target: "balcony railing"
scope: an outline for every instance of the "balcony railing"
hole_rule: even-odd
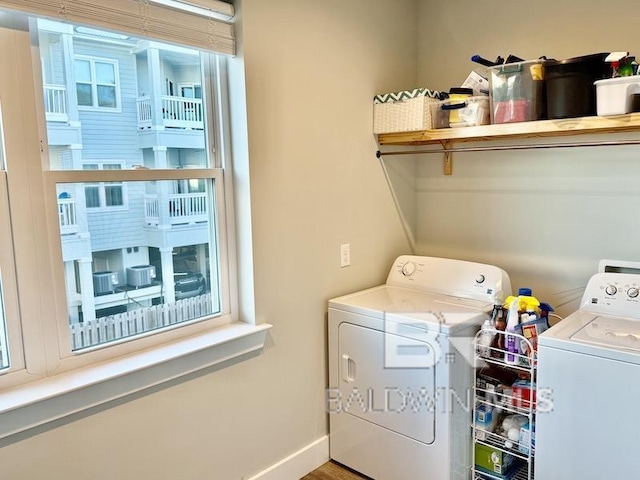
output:
[[[169,208],[169,225],[189,224],[206,222],[208,220],[207,205],[207,193],[192,193],[190,194],[172,194],[168,196]],[[145,195],[145,220],[147,224],[156,226],[160,224],[160,212],[158,195]]]
[[[162,119],[154,119],[151,103],[151,99],[148,95],[137,99],[138,128],[143,129],[152,127],[154,125],[160,125],[171,128],[196,129],[203,129],[204,125],[203,107],[201,99],[162,95],[161,99],[162,103]]]
[[[58,199],[58,205],[59,217],[60,231],[62,235],[73,234],[78,232],[78,226],[75,200],[67,198]]]
[[[46,117],[46,121],[53,121],[64,122],[68,121],[67,96],[66,86],[62,85],[56,85],[46,84],[44,87],[44,98]]]

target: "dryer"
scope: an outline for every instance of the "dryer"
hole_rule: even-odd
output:
[[[606,478],[638,478],[640,470],[640,456],[637,449],[640,444],[640,326],[640,274],[602,272],[591,277],[583,295],[579,309],[545,332],[538,339],[539,346],[535,470],[536,480],[600,480]]]
[[[498,267],[459,260],[416,256],[401,256],[393,263],[386,284],[329,300],[329,385],[326,401],[330,425],[330,455],[332,459],[377,480],[466,480],[471,478],[471,424],[473,404],[473,337],[495,303],[500,303],[512,292],[508,275]]]

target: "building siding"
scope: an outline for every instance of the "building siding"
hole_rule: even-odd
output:
[[[128,47],[108,46],[76,41],[74,48],[76,55],[100,58],[117,61],[120,92],[118,112],[95,109],[82,109],[79,113],[82,126],[83,158],[84,163],[105,161],[122,162],[124,169],[143,162],[142,151],[137,148],[137,113],[136,109],[137,85],[136,59]],[[144,184],[137,182],[126,184],[125,208],[112,208],[88,209],[88,223],[91,234],[92,251],[100,251],[137,246],[144,243]]]

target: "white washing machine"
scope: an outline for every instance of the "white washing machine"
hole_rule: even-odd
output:
[[[332,459],[377,480],[466,480],[471,478],[471,424],[473,404],[473,337],[496,301],[500,303],[511,291],[509,276],[498,267],[450,259],[401,255],[394,263],[384,285],[330,300],[329,305],[329,359],[330,387],[326,393],[330,424],[330,455]]]
[[[640,478],[640,275],[625,273],[599,273],[590,278],[578,310],[539,336],[538,397],[536,432],[535,480],[600,480],[610,478]]]

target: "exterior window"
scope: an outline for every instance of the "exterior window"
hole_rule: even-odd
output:
[[[180,84],[179,86],[181,95],[182,97],[191,98],[202,98],[202,90],[201,85],[187,84]]]
[[[69,351],[75,353],[120,343],[126,339],[142,337],[150,332],[192,324],[223,313],[222,286],[218,278],[221,247],[216,241],[223,227],[215,221],[220,215],[222,192],[221,171],[209,157],[206,109],[201,80],[211,74],[206,54],[179,47],[127,37],[116,44],[94,30],[73,39],[78,105],[105,108],[117,107],[117,77],[121,75],[123,107],[106,115],[80,112],[83,148],[66,147],[58,124],[48,123],[50,168],[58,170],[55,194],[59,201],[62,194],[75,205],[76,228],[73,234],[60,234],[62,257],[60,262],[66,285],[67,316],[63,335],[69,339]],[[167,83],[176,84],[180,97],[162,94]],[[140,125],[162,127],[171,135],[156,135]],[[101,158],[115,151],[121,160],[115,162]],[[115,59],[111,62],[101,60],[108,56]]]
[[[122,182],[121,187],[126,187],[132,199],[139,199],[145,207],[140,210],[133,208],[119,215],[107,214],[90,219],[88,223],[89,238],[81,250],[72,252],[71,247],[83,241],[76,236],[61,235],[61,245],[65,254],[64,265],[68,310],[68,326],[72,350],[76,351],[121,340],[164,328],[172,328],[222,312],[217,278],[211,278],[217,271],[211,253],[220,251],[210,237],[211,210],[215,211],[215,180],[202,180],[204,191],[194,193],[172,193],[174,181]],[[71,192],[80,187],[73,184],[59,184],[57,190]],[[84,184],[84,190],[89,203],[89,193],[98,188],[91,184]],[[82,250],[91,249],[91,260],[82,257]],[[165,241],[157,239],[163,229],[168,237]],[[198,184],[199,180],[184,182]]]
[[[42,76],[34,72],[35,78],[54,79],[61,96],[77,97],[77,107],[65,110],[65,117],[48,115],[47,103],[25,113],[11,130],[12,150],[4,151],[0,142],[0,360],[0,389],[15,370],[30,382],[34,375],[25,368],[32,358],[39,378],[118,358],[201,335],[208,337],[215,327],[232,322],[232,261],[229,251],[233,228],[228,228],[226,218],[233,218],[225,193],[222,148],[214,148],[214,142],[223,137],[222,125],[209,123],[210,119],[222,119],[223,68],[217,68],[224,60],[210,53],[131,36],[115,38],[96,29],[79,31],[75,26],[49,20],[28,23],[38,28],[35,49],[26,35],[22,49],[41,55],[40,61],[24,58],[25,68],[43,68]],[[5,93],[8,88],[32,89],[32,82],[5,81],[0,75],[0,107],[22,108],[19,92]],[[46,124],[46,148],[41,149],[38,123]],[[42,149],[49,162],[45,168],[33,169],[41,159]],[[0,61],[3,72],[11,72],[8,55]],[[0,34],[0,46],[11,50],[14,45],[4,45]],[[21,312],[34,322],[23,323]],[[50,83],[39,85],[46,93]]]
[[[87,208],[116,207],[125,207],[125,185],[121,182],[96,182],[94,183],[85,183],[85,198]],[[104,162],[100,163],[88,163],[83,165],[83,170],[122,170],[122,164],[118,163],[109,163]]]
[[[24,368],[24,350],[22,342],[22,328],[20,320],[20,312],[17,291],[16,269],[14,247],[10,217],[8,181],[6,166],[15,156],[5,150],[3,103],[0,103],[0,376],[19,371]],[[5,85],[0,80],[0,92]],[[18,128],[24,128],[21,124]]]
[[[0,370],[8,369],[9,365],[9,350],[8,346],[6,325],[4,309],[4,304],[2,292],[2,285],[0,281]]]
[[[119,107],[118,102],[118,72],[117,63],[113,61],[89,59],[81,58],[77,57],[74,62],[75,70],[76,91],[79,106],[97,108],[115,109]]]
[[[87,7],[84,28],[65,21],[31,18],[22,12],[3,11],[0,17],[0,183],[0,355],[1,439],[211,366],[245,358],[263,349],[270,324],[253,325],[251,309],[240,309],[238,285],[250,287],[236,272],[234,197],[228,186],[233,185],[230,151],[227,69],[225,56],[166,43],[172,32],[192,32],[189,41],[205,49],[200,32],[211,26],[209,15],[189,7],[189,15],[177,15],[175,9],[187,8],[174,1],[137,8],[137,2],[110,2],[139,21],[166,13],[172,26],[157,33],[163,42],[85,27],[104,20],[94,12],[102,4],[93,0],[82,4]],[[182,97],[178,84],[201,85],[194,98]],[[48,8],[43,2],[23,2],[25,7],[48,13]],[[221,30],[227,39],[234,26],[224,21]],[[166,78],[174,88],[169,94],[164,88]]]

